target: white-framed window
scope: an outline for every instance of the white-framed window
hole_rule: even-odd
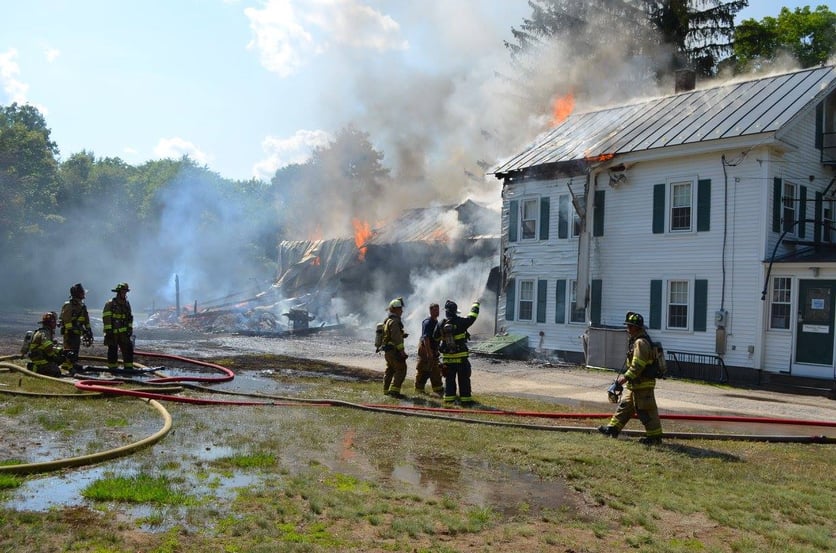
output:
[[[574,204],[571,204],[572,222],[572,237],[578,237],[581,232],[581,225],[580,218],[575,208]]]
[[[685,232],[692,231],[694,186],[693,180],[679,180],[670,183],[670,205],[669,220],[671,232]]]
[[[582,305],[578,307],[577,300],[577,280],[571,281],[570,310],[570,322],[575,323],[585,323],[585,307]]]
[[[791,317],[792,279],[789,277],[772,277],[772,289],[770,301],[770,315],[769,328],[773,330],[790,330]]]
[[[667,316],[667,328],[672,329],[688,329],[690,293],[690,282],[687,280],[669,280],[667,290],[667,304],[666,308]]]
[[[833,232],[834,218],[834,200],[824,200],[822,203],[822,221],[821,238],[823,242],[833,242],[834,230]]]
[[[784,180],[782,194],[782,211],[783,231],[790,231],[787,233],[793,235],[797,234],[797,229],[794,225],[797,217],[796,195],[797,191],[797,185]]]
[[[539,199],[526,199],[522,200],[521,205],[520,230],[520,235],[522,239],[535,239],[537,236],[540,210],[539,203]]]
[[[524,320],[529,321],[534,319],[535,296],[535,280],[521,280],[519,283],[519,297],[518,306],[519,320]]]

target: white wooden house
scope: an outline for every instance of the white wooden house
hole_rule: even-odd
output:
[[[834,320],[836,311],[836,232],[833,227],[836,192],[836,68],[829,66],[720,85],[569,116],[522,151],[493,170],[503,184],[501,266],[503,286],[497,312],[497,331],[527,336],[531,348],[582,359],[590,328],[621,328],[627,310],[643,313],[652,338],[662,342],[667,350],[703,354],[721,359],[729,371],[771,373],[832,380],[836,372]]]

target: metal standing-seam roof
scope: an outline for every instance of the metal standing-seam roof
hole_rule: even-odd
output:
[[[499,178],[514,172],[541,165],[595,159],[601,156],[623,154],[730,138],[776,132],[814,99],[836,86],[836,66],[825,66],[671,95],[629,105],[571,115],[543,135],[525,150],[502,163],[492,172]]]

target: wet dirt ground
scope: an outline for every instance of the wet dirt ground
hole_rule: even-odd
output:
[[[224,365],[236,372],[236,379],[216,386],[227,391],[294,396],[303,384],[294,384],[294,376],[325,375],[357,381],[380,381],[385,364],[381,355],[374,354],[370,329],[337,329],[298,336],[266,337],[197,333],[176,329],[137,328],[137,350],[157,352],[198,359],[225,358]],[[560,507],[572,494],[545,493],[535,476],[508,469],[502,479],[487,477],[488,471],[476,466],[442,469],[451,465],[434,459],[407,458],[392,467],[377,467],[371,459],[362,459],[337,444],[329,457],[316,459],[330,468],[347,473],[370,474],[412,487],[417,493],[431,495],[450,486],[453,481],[464,490],[464,494],[475,506],[497,502],[512,509],[522,501],[535,509]],[[594,371],[559,363],[512,361],[473,357],[473,394],[506,394],[608,412],[614,407],[606,401],[606,390],[615,375],[609,371]],[[742,390],[667,379],[656,388],[661,412],[711,414],[836,421],[836,403],[828,398],[777,393],[758,390]],[[99,475],[103,468],[94,468],[31,480],[6,505],[21,510],[44,510],[57,506],[82,505],[80,490]],[[756,433],[835,436],[834,428],[756,425],[732,426],[718,423],[705,426],[704,432]],[[0,315],[0,355],[14,355],[34,315]],[[180,455],[204,462],[224,452],[197,440]],[[43,444],[18,444],[20,450],[46,455]],[[82,354],[104,356],[104,350],[99,340]],[[128,470],[131,460],[119,460],[107,470]],[[232,478],[224,484],[230,491],[244,484]],[[414,360],[410,357],[407,387],[414,375]],[[306,463],[306,459],[284,459],[289,465]],[[304,458],[304,452],[287,452]],[[261,355],[270,354],[269,364]],[[225,494],[223,486],[214,493]],[[134,515],[142,517],[141,506]]]

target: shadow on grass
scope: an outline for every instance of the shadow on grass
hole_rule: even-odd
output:
[[[695,447],[678,443],[665,442],[656,446],[658,448],[667,450],[671,452],[686,455],[693,458],[706,459],[718,459],[730,462],[742,462],[741,458],[735,455],[724,452],[703,448]]]

